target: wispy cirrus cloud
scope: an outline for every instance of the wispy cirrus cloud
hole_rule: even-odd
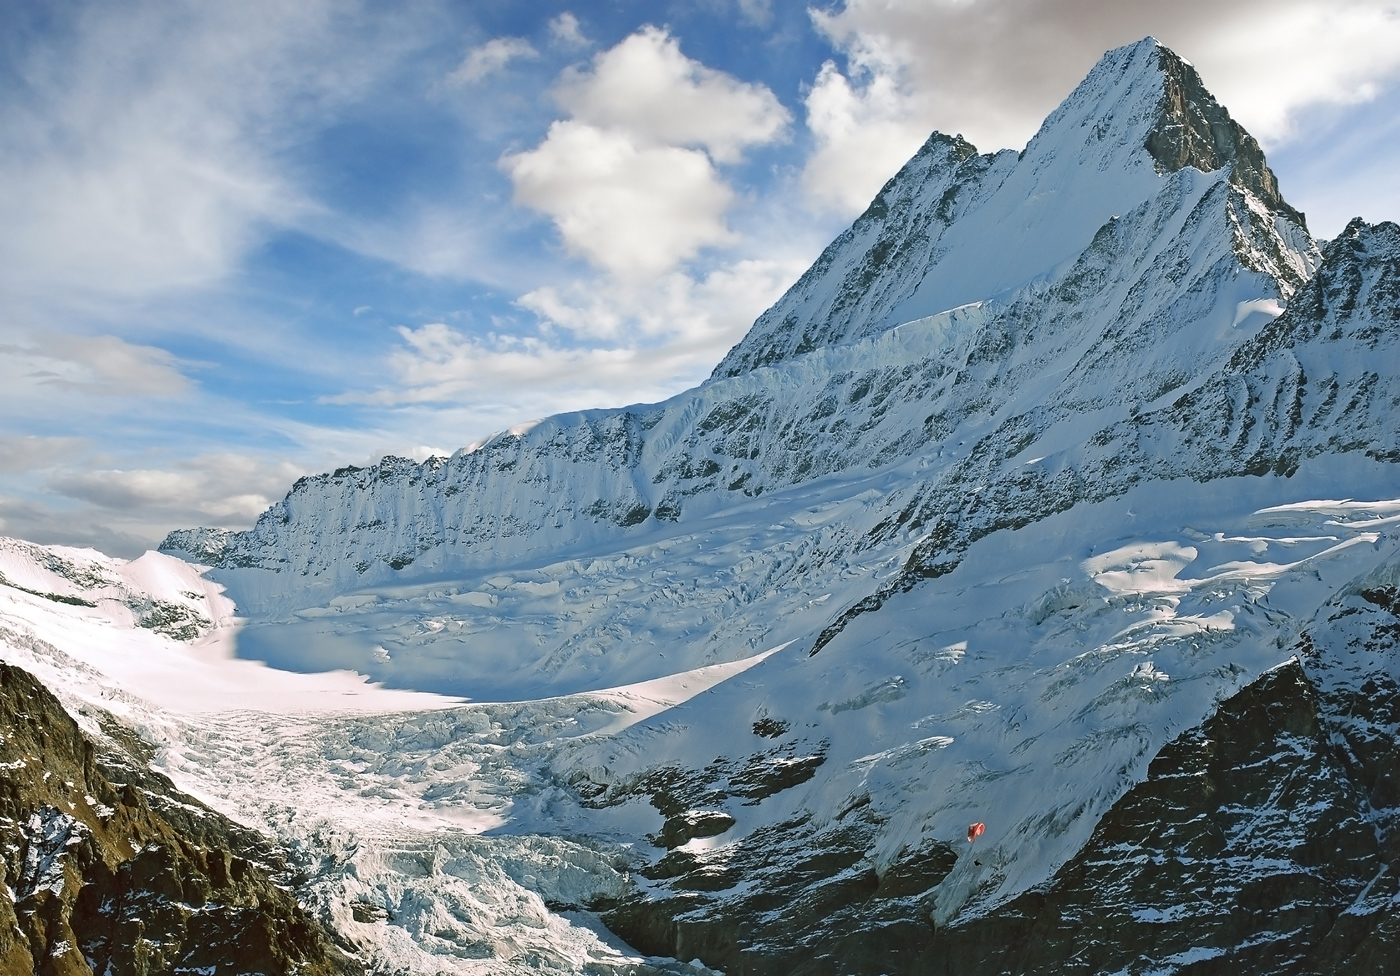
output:
[[[311,204],[277,157],[289,140],[298,138],[297,116],[325,104],[342,84],[354,90],[352,65],[333,65],[324,47],[343,37],[355,11],[317,0],[291,5],[254,0],[234,6],[191,7],[183,4],[95,5],[79,8],[67,30],[37,33],[11,68],[19,78],[0,101],[0,121],[6,132],[0,167],[0,283],[13,295],[127,298],[210,284],[228,273],[255,241],[259,224],[292,222]],[[300,97],[301,112],[287,111]]]
[[[83,336],[41,332],[23,345],[0,345],[0,373],[9,373],[13,380],[27,380],[31,383],[63,390],[106,396],[178,396],[190,392],[194,387],[180,368],[183,364],[174,355],[159,347],[131,343],[113,335]]]
[[[0,436],[0,474],[11,474],[40,470],[72,460],[90,446],[91,440],[84,437],[19,435],[15,436]]]

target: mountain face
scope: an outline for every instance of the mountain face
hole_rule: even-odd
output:
[[[357,586],[531,559],[705,517],[749,497],[810,484],[835,474],[855,478],[919,457],[946,461],[948,449],[1012,426],[1020,447],[1035,448],[1040,430],[1057,421],[1076,428],[1050,440],[1087,434],[1127,411],[1188,388],[1229,352],[1229,338],[1258,329],[1314,270],[1319,256],[1298,214],[1283,204],[1257,146],[1204,91],[1192,68],[1150,40],[1108,54],[1022,152],[980,156],[966,143],[937,134],[720,365],[714,381],[658,406],[560,416],[454,456],[417,465],[388,457],[378,466],[304,479],[248,533],[175,532],[163,546],[221,567],[245,608],[294,606]],[[887,541],[899,516],[885,504],[873,542]]]
[[[141,593],[199,616],[191,631],[140,637],[207,685],[233,665],[210,650],[233,645],[284,705],[189,706],[177,722],[127,704],[161,746],[162,762],[210,804],[263,826],[298,856],[298,896],[375,970],[411,972],[677,972],[683,959],[732,973],[1383,972],[1395,940],[1400,581],[1400,227],[1356,221],[1320,248],[1280,192],[1260,150],[1181,59],[1151,39],[1108,53],[1022,151],[981,155],[963,140],[936,134],[702,384],[663,403],[550,417],[424,465],[396,458],[301,480],[247,532],[172,532],[162,549],[206,566],[242,615],[231,622],[160,556],[110,596],[66,569],[58,582],[39,551],[0,565],[24,619],[0,635],[6,648],[73,645],[63,614],[83,616],[85,640],[139,624]],[[287,696],[348,669],[391,687],[452,697],[379,697],[353,713]],[[83,679],[54,653],[42,659],[52,680],[136,696],[156,687],[141,668],[85,653]]]

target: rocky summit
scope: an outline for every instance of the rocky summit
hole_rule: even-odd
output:
[[[0,544],[0,654],[37,675],[72,709],[102,708],[173,782],[284,851],[286,894],[353,959],[313,955],[314,936],[274,942],[282,958],[396,973],[1058,974],[1383,973],[1397,945],[1400,673],[1400,226],[1355,221],[1333,241],[1315,242],[1258,147],[1183,59],[1150,39],[1107,53],[1020,152],[987,153],[937,132],[699,386],[662,403],[552,416],[422,464],[397,458],[302,479],[247,532],[186,529],[131,564],[83,551]],[[66,850],[80,797],[63,793],[15,815],[7,878],[28,870],[24,844]],[[188,871],[212,872],[209,854],[187,848]]]

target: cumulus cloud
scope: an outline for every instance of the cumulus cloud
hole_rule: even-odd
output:
[[[558,104],[583,123],[624,132],[643,143],[702,147],[718,162],[735,162],[747,146],[768,143],[779,137],[790,120],[787,112],[767,87],[741,81],[684,56],[676,39],[656,27],[646,27],[596,57],[587,70],[571,69],[565,72],[553,94]]]
[[[549,21],[548,26],[551,42],[557,46],[567,49],[578,49],[586,47],[592,42],[583,34],[579,20],[573,13],[565,11]]]
[[[891,71],[867,71],[862,84],[853,85],[850,79],[838,70],[834,62],[825,62],[805,99],[807,123],[815,139],[815,147],[803,170],[803,183],[810,196],[820,204],[845,214],[862,211],[879,187],[912,155],[929,133],[914,108],[914,100]]]
[[[688,361],[698,356],[709,366],[740,338],[761,311],[774,302],[800,271],[805,259],[744,259],[715,268],[698,280],[676,272],[636,289],[600,291],[581,281],[565,287],[544,286],[521,297],[516,304],[534,313],[548,328],[568,332],[577,340],[611,342],[666,338],[677,340],[677,348]]]
[[[537,59],[539,55],[535,48],[525,39],[516,37],[503,37],[493,39],[484,44],[469,51],[460,66],[451,73],[449,80],[458,83],[476,83],[504,69],[512,60],[523,59],[528,60]]]
[[[1368,98],[1400,72],[1400,15],[1392,0],[1362,0],[1342,5],[1323,0],[1183,0],[1166,9],[1151,0],[1073,0],[1052,4],[1028,0],[849,0],[839,9],[812,11],[813,23],[846,55],[846,71],[824,67],[806,98],[808,121],[817,143],[803,177],[814,199],[850,213],[858,211],[933,129],[962,133],[982,150],[1023,146],[1039,123],[1106,50],[1152,34],[1197,65],[1207,85],[1243,124],[1267,145],[1289,138],[1297,113],[1311,105],[1344,103]]]
[[[391,388],[336,397],[335,401],[387,405],[446,403],[471,405],[474,413],[498,417],[503,425],[518,422],[524,413],[539,415],[591,406],[604,406],[659,399],[703,378],[721,355],[741,336],[759,312],[776,298],[798,270],[797,261],[745,260],[712,271],[699,281],[675,272],[636,288],[599,289],[586,282],[540,288],[522,297],[517,303],[540,318],[545,329],[533,335],[496,333],[482,339],[440,322],[399,330],[403,344],[388,360],[396,384]]]
[[[517,202],[551,215],[567,247],[599,267],[621,276],[654,275],[695,254],[702,246],[727,243],[733,239],[722,218],[733,197],[704,152],[672,146],[638,145],[627,133],[570,121],[553,122],[546,141],[533,151],[506,158],[505,165],[514,183]]]
[[[589,67],[566,70],[554,92],[555,99],[572,117],[552,124],[545,140],[532,150],[504,156],[500,164],[513,180],[516,202],[552,217],[569,251],[620,277],[653,277],[694,256],[702,248],[734,241],[723,220],[734,195],[713,164],[736,162],[747,147],[769,143],[783,136],[790,116],[767,87],[743,82],[684,56],[676,40],[658,28],[646,27],[594,58]]]

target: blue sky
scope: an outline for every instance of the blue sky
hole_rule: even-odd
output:
[[[382,456],[448,453],[497,430],[557,411],[659,399],[696,383],[934,129],[963,133],[984,151],[1019,146],[1106,49],[1153,34],[1198,66],[1208,86],[1263,143],[1286,196],[1325,238],[1351,218],[1400,219],[1400,14],[1395,3],[1318,0],[1185,0],[1169,6],[1133,0],[850,0],[809,4],[762,0],[694,0],[688,3],[337,2],[58,2],[8,3],[0,63],[0,533],[134,555],[177,526],[246,526],[300,474]]]

